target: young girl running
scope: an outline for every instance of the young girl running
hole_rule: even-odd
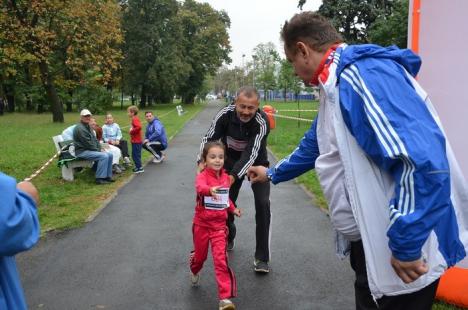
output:
[[[193,286],[198,286],[200,278],[200,272],[207,257],[209,243],[211,243],[211,249],[213,260],[216,279],[218,287],[219,303],[219,310],[233,310],[235,307],[230,298],[237,296],[237,289],[235,277],[233,271],[229,268],[227,260],[227,238],[228,230],[226,224],[228,212],[232,213],[239,217],[241,216],[241,212],[229,199],[229,190],[230,180],[228,175],[223,168],[224,163],[225,149],[222,142],[216,141],[205,144],[202,155],[202,159],[205,165],[205,169],[196,176],[196,185],[197,201],[193,223],[193,235],[194,251],[191,252],[190,258],[191,282]]]

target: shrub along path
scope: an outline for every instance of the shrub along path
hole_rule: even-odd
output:
[[[218,300],[211,259],[207,261],[203,270],[200,287],[192,288],[189,281],[188,254],[191,249],[191,225],[195,196],[194,192],[195,162],[201,136],[205,133],[212,118],[221,106],[212,102],[195,118],[188,122],[183,130],[171,141],[167,161],[159,165],[150,164],[145,167],[145,173],[137,176],[120,190],[118,194],[94,221],[81,228],[48,236],[33,250],[19,256],[19,268],[22,274],[23,285],[30,309],[216,309]],[[348,261],[340,261],[335,257],[329,220],[323,212],[311,205],[311,199],[293,181],[272,187],[271,273],[265,277],[254,274],[252,267],[255,237],[253,197],[248,183],[244,181],[244,186],[239,196],[238,204],[244,210],[243,217],[237,220],[238,231],[236,248],[230,255],[230,264],[236,273],[238,285],[238,297],[235,302],[239,309],[354,309],[353,278]]]

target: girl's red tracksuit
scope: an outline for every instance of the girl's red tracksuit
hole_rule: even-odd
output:
[[[226,224],[228,212],[232,213],[235,209],[234,204],[229,199],[229,206],[227,209],[217,210],[206,209],[204,205],[204,196],[211,196],[210,188],[217,186],[224,188],[229,188],[230,183],[228,174],[222,169],[218,177],[216,170],[206,168],[196,176],[196,181],[197,205],[196,205],[192,231],[193,231],[194,252],[193,250],[190,257],[190,267],[193,274],[198,274],[202,268],[207,256],[209,243],[211,243],[211,250],[213,258],[215,274],[218,287],[218,291],[219,299],[225,299],[237,296],[237,289],[236,280],[233,271],[229,268],[227,254],[227,240],[228,230]]]

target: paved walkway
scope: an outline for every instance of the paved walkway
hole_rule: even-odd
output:
[[[191,226],[195,197],[194,190],[195,164],[200,138],[206,131],[212,118],[221,106],[211,103],[208,107],[187,125],[170,143],[167,161],[160,165],[149,164],[145,169],[145,173],[137,176],[119,191],[118,195],[95,220],[84,227],[47,238],[31,251],[19,257],[19,266],[26,295],[30,309],[165,309],[190,309],[194,310],[217,309],[217,293],[211,259],[207,261],[203,270],[200,287],[192,288],[189,283],[188,254],[191,248]],[[271,274],[264,276],[255,275],[252,267],[254,248],[254,216],[253,197],[248,183],[244,182],[238,201],[244,212],[243,217],[237,220],[238,231],[236,248],[230,255],[230,262],[236,274],[238,283],[238,297],[235,302],[239,310],[331,309],[345,310],[354,308],[353,278],[348,261],[339,261],[334,254],[331,229],[327,216],[312,205],[310,198],[293,181],[271,187],[272,215]]]

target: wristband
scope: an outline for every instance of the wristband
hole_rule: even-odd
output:
[[[273,175],[272,174],[269,168],[266,173],[266,174],[268,181],[270,181],[271,183]]]

